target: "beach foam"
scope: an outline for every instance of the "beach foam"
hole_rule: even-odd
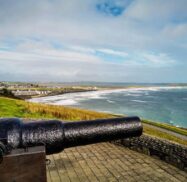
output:
[[[85,92],[75,93],[69,93],[61,95],[45,97],[37,98],[30,99],[30,101],[44,103],[48,104],[72,106],[79,107],[92,110],[103,112],[115,113],[131,115],[136,115],[140,117],[148,119],[162,122],[169,123],[176,126],[187,127],[187,123],[186,121],[187,115],[186,110],[187,106],[187,102],[185,102],[187,99],[187,87],[159,87],[158,86],[154,87],[126,88],[120,89],[102,90],[96,91]]]
[[[138,100],[130,100],[136,102],[146,103],[148,101]]]
[[[111,103],[115,103],[116,102],[108,99],[107,98],[107,102]]]
[[[148,91],[154,91],[152,92],[163,90],[179,89],[183,89],[185,87],[177,86],[156,86],[152,87],[133,87],[118,89],[101,90],[97,91],[81,92],[73,93],[69,93],[61,95],[51,96],[36,98],[29,99],[28,101],[32,102],[43,103],[48,103],[58,105],[77,105],[80,101],[84,101],[94,99],[105,99],[108,101],[107,102],[111,103],[115,102],[107,98],[107,95],[118,93],[124,93],[124,96],[128,95],[137,97],[142,96],[143,92],[144,93],[147,95],[149,95]],[[138,102],[145,102],[147,101],[137,100],[133,100],[131,101]],[[186,98],[183,99],[186,100]]]

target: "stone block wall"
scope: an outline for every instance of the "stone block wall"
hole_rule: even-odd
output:
[[[187,171],[187,147],[183,145],[176,144],[168,141],[157,138],[147,135],[143,135],[140,137],[136,137],[128,139],[125,139],[114,141],[115,144],[121,145],[137,151],[148,155],[156,157],[169,163],[183,170]]]

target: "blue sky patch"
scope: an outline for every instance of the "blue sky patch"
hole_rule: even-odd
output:
[[[51,45],[56,49],[63,49],[64,47],[60,42],[56,41],[50,41]]]
[[[96,5],[96,9],[101,13],[105,14],[106,15],[118,16],[122,15],[124,11],[127,7],[132,1],[126,0],[106,0],[102,1],[101,3],[101,1]]]
[[[11,38],[6,38],[8,37],[5,38],[0,40],[0,49],[3,50],[13,50],[21,43],[23,43],[23,40],[21,39],[15,39],[14,37],[14,39],[10,37]]]
[[[123,63],[126,59],[124,57],[115,55],[108,54],[98,51],[96,51],[95,55],[108,62],[114,62],[115,64],[115,62],[119,63]]]

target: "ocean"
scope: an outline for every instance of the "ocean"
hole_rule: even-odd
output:
[[[154,121],[159,122],[167,123],[178,127],[182,127],[187,128],[187,87],[183,86],[152,86],[128,88],[114,89],[108,90],[94,91],[75,93],[69,93],[61,95],[36,98],[30,99],[31,102],[48,103],[46,104],[62,105],[71,106],[80,108],[93,110],[101,112],[105,112],[119,114],[123,114],[131,116],[138,116],[142,118]]]

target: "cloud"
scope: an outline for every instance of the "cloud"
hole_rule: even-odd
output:
[[[174,38],[176,40],[178,38],[186,39],[184,38],[187,37],[187,23],[182,23],[184,24],[176,24],[178,25],[174,24],[170,24],[165,27],[164,26],[163,32],[164,36],[166,36],[170,38]]]
[[[165,23],[172,22],[181,22],[186,21],[187,15],[186,11],[187,1],[185,0],[180,0],[180,2],[176,0],[161,0],[153,1],[143,0],[139,0],[141,1],[136,1],[132,4],[134,5],[130,7],[127,12],[126,12],[129,17],[140,21],[145,22],[151,23],[151,27],[152,26],[164,25]]]
[[[122,49],[127,48],[135,49],[158,48],[160,44],[165,46],[165,42],[169,39],[162,34],[163,30],[171,21],[182,20],[187,16],[185,12],[185,1],[181,1],[181,3],[165,1],[156,1],[152,2],[142,1],[134,1],[129,5],[128,1],[114,1],[80,0],[48,1],[33,2],[28,0],[23,1],[19,0],[15,3],[12,1],[8,0],[1,3],[0,7],[1,13],[0,17],[1,23],[0,36],[3,37],[7,36],[16,37],[20,37],[37,36],[43,39],[50,39],[76,46],[92,47],[94,46],[98,48],[102,47],[106,48],[111,46]],[[125,12],[115,18],[108,17],[98,12],[95,8],[99,1],[100,4],[112,4],[109,6],[125,6],[126,8]]]
[[[128,55],[128,53],[120,51],[118,51],[110,49],[98,49],[98,51],[106,54],[117,56],[123,57],[127,57]]]
[[[154,65],[159,67],[162,66],[166,66],[170,67],[172,65],[176,63],[176,61],[168,56],[168,55],[163,53],[159,53],[158,55],[151,53],[145,53],[144,52],[143,57],[147,63],[148,62],[150,65]]]
[[[48,79],[55,80],[60,75],[65,79],[63,81],[76,79],[105,80],[133,80],[134,76],[130,73],[136,71],[138,81],[144,80],[145,74],[148,68],[156,70],[160,75],[164,75],[161,68],[174,70],[175,66],[179,71],[186,66],[187,29],[186,25],[187,23],[186,0],[178,0],[153,1],[141,0],[137,1],[121,0],[56,0],[52,1],[48,0],[35,1],[27,0],[5,0],[7,1],[0,0],[0,64],[1,62],[0,71],[4,76],[10,79],[10,72],[14,72],[25,77],[17,76],[14,78],[31,79],[31,75],[27,77],[30,73],[26,72],[30,68],[35,75],[34,78],[43,79],[46,77],[41,75],[42,71],[50,73]],[[154,77],[152,81],[162,81],[162,79]],[[167,78],[171,78],[171,71]],[[179,81],[183,79],[179,74]]]
[[[93,54],[97,51],[91,48],[78,46],[67,46],[65,47],[71,50],[83,53],[88,53]]]
[[[0,62],[4,62],[6,60],[10,60],[15,61],[22,60],[26,62],[30,62],[38,60],[43,61],[47,59],[49,60],[53,60],[70,61],[74,62],[76,61],[81,63],[82,62],[86,62],[90,63],[95,62],[95,63],[100,61],[99,58],[96,57],[91,55],[75,52],[69,51],[60,51],[49,49],[51,50],[46,50],[42,53],[43,52],[36,50],[33,55],[33,53],[13,52],[4,51],[0,51]]]

